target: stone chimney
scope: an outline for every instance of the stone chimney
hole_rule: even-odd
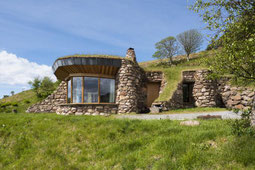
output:
[[[135,53],[134,48],[130,48],[127,50],[126,57],[131,59],[132,61],[136,62],[136,57]]]

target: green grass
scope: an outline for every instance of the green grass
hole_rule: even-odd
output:
[[[12,103],[16,103],[19,105],[11,108],[11,109],[15,109],[19,112],[22,113],[20,112],[25,112],[27,108],[33,104],[34,104],[39,101],[36,96],[34,92],[35,91],[30,90],[26,90],[28,91],[25,91],[18,93],[14,95],[0,100],[0,103],[5,103],[9,102]]]
[[[237,138],[231,135],[231,129],[227,122],[223,120],[218,120],[202,121],[200,126],[193,127],[179,126],[180,121],[162,120],[152,120],[148,121],[136,120],[120,120],[108,117],[78,116],[61,116],[53,114],[7,114],[1,113],[0,118],[0,169],[107,169],[253,169],[255,165],[255,142],[254,138],[246,137],[241,137]]]
[[[161,114],[170,114],[185,113],[194,113],[209,112],[225,111],[227,111],[227,109],[225,108],[209,107],[194,107],[196,108],[191,108],[179,109],[171,110],[158,113]]]
[[[175,61],[176,65],[170,66],[159,65],[159,60],[157,60],[146,62],[139,63],[141,67],[142,67],[147,71],[161,71],[165,74],[165,78],[167,82],[168,82],[163,91],[156,100],[157,101],[168,101],[172,96],[174,92],[177,88],[178,83],[180,83],[182,79],[182,72],[185,71],[190,70],[205,69],[204,62],[203,63],[204,58],[212,56],[214,54],[210,51],[205,51],[198,53],[194,54],[191,56],[191,60],[188,62],[185,61],[187,60],[183,57],[185,56],[180,56],[176,57],[174,61]]]

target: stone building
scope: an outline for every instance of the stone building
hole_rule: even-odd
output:
[[[166,83],[163,72],[157,71],[145,71],[137,64],[135,52],[133,48],[129,48],[125,57],[98,55],[70,56],[57,59],[53,65],[53,71],[57,78],[62,81],[57,89],[49,96],[44,100],[28,108],[27,112],[51,112],[64,115],[102,115],[122,113],[142,113],[150,111],[169,110],[178,108],[199,107],[222,107],[244,109],[251,106],[255,95],[253,89],[237,87],[233,87],[228,84],[229,80],[226,78],[219,80],[211,80],[207,78],[209,70],[197,70],[183,71],[181,82],[177,85],[176,89],[170,99],[166,101],[155,102],[159,95],[163,90]]]
[[[143,112],[147,112],[155,99],[158,98],[159,94],[163,87],[163,73],[159,71],[146,72],[137,64],[135,52],[133,48],[129,48],[125,57],[98,55],[70,56],[57,59],[53,65],[53,71],[57,78],[62,81],[57,90],[54,92],[44,100],[28,108],[27,112],[55,112],[58,114],[68,115],[72,114],[79,115],[100,115],[122,113],[129,113],[133,112],[138,113]]]

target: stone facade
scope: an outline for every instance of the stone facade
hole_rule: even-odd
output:
[[[127,113],[136,112],[136,113],[140,112],[145,104],[146,98],[146,90],[145,92],[146,80],[145,73],[139,66],[136,62],[134,62],[127,60],[122,60],[122,65],[119,70],[116,77],[117,88],[116,91],[116,104],[118,104],[118,112],[121,113]]]
[[[193,90],[193,94],[195,101],[195,106],[200,107],[216,107],[218,102],[217,101],[218,91],[217,87],[217,83],[216,81],[207,79],[206,75],[207,76],[209,72],[208,70],[197,70],[196,73],[194,77],[195,81]]]
[[[254,90],[250,88],[238,87],[234,87],[225,82],[225,83],[220,85],[219,90],[222,97],[222,101],[223,101],[225,106],[228,108],[245,109],[250,108],[253,106],[253,102],[255,95]]]
[[[118,106],[115,104],[99,105],[101,104],[96,105],[95,103],[95,105],[73,104],[62,104],[60,105],[59,105],[57,110],[56,111],[57,114],[66,115],[101,115],[106,116],[112,114],[116,114],[118,111]]]

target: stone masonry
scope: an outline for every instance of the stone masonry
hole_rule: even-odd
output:
[[[209,72],[208,70],[197,70],[195,76],[194,75],[195,81],[195,82],[193,90],[193,95],[195,99],[195,106],[200,107],[216,107],[217,105],[217,97],[218,93],[217,89],[217,85],[216,81],[207,79],[206,75],[207,76]]]

